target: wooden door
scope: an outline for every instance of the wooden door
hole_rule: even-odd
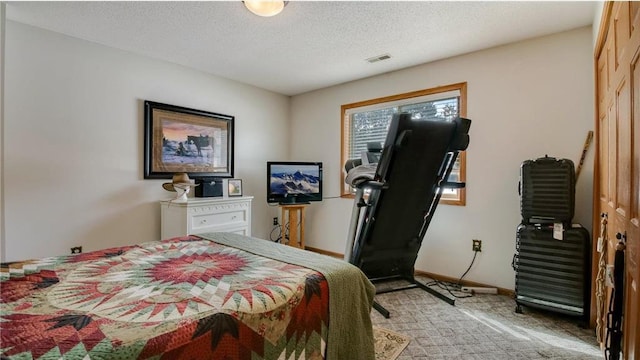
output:
[[[607,251],[607,263],[612,265],[619,234],[625,244],[625,267],[623,335],[623,351],[624,359],[640,359],[640,320],[638,288],[640,284],[639,262],[640,224],[639,206],[640,198],[640,125],[638,119],[640,112],[640,2],[612,2],[605,5],[601,30],[605,35],[599,37],[601,42],[597,48],[596,57],[596,73],[597,115],[596,126],[598,146],[596,174],[594,193],[595,205],[593,214],[607,213],[609,219]],[[606,304],[607,310],[610,291],[607,291]],[[596,240],[601,231],[594,231]]]
[[[607,221],[609,225],[603,233],[603,229],[596,230],[595,224],[603,224],[594,218],[594,227],[593,276],[592,287],[593,291],[591,311],[592,326],[597,322],[596,332],[599,339],[606,339],[606,313],[609,308],[608,301],[611,295],[611,289],[607,288],[598,296],[598,291],[595,279],[600,276],[604,287],[604,276],[600,273],[605,270],[600,268],[600,254],[597,250],[599,238],[601,235],[603,240],[610,239],[603,244],[606,264],[613,264],[613,251],[615,251],[615,244],[612,240],[615,235],[613,223],[615,219],[613,215],[615,210],[616,172],[616,138],[615,105],[611,89],[611,76],[613,72],[612,38],[607,37],[597,60],[597,97],[598,123],[596,127],[596,142],[597,146],[596,167],[597,178],[595,182],[594,195],[595,202],[594,211],[598,216],[607,215]],[[594,319],[597,315],[600,319]]]

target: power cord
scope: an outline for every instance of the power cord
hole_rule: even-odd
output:
[[[478,251],[474,251],[474,255],[470,264],[466,270],[459,279],[456,283],[440,281],[441,280],[434,280],[424,285],[431,286],[437,286],[442,289],[447,291],[449,294],[455,298],[468,298],[473,296],[473,294],[464,293],[465,295],[454,294],[454,292],[462,292],[461,287],[462,289],[462,280],[467,274],[469,272],[473,265],[477,256]]]
[[[270,239],[271,241],[280,243],[282,238],[281,229],[280,225],[274,225],[273,229],[271,231],[270,235]],[[277,236],[274,240],[274,232],[275,232],[278,231]]]
[[[459,286],[450,282],[445,282],[438,280],[434,280],[430,283],[426,285],[433,284],[429,286],[433,286],[434,285],[442,289],[447,291],[451,296],[458,299],[463,298],[468,298],[473,296],[473,294],[471,293],[463,293],[464,295],[459,294],[462,292],[462,291]]]
[[[284,234],[282,236],[285,241],[283,242],[284,244],[288,243],[289,237],[289,223],[286,223],[284,227]]]
[[[461,281],[462,283],[462,280],[467,274],[470,270],[475,261],[478,251],[474,251],[474,255],[472,260],[471,263],[467,269],[459,279],[457,283],[457,286],[460,287],[462,286]]]
[[[289,238],[289,223],[285,224],[285,232],[286,233],[282,234],[281,224],[274,225],[270,233],[270,240],[274,242],[286,244],[286,243]],[[274,238],[274,233],[276,233],[277,231],[277,237]],[[285,241],[283,243],[283,237]]]

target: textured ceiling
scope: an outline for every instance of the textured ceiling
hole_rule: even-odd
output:
[[[399,1],[377,2],[290,1],[281,14],[270,18],[261,18],[246,10],[241,1],[187,2],[7,2],[8,19],[178,64],[287,95],[292,95],[462,54],[525,39],[590,25],[594,16],[596,2],[478,2],[413,2]],[[390,53],[391,59],[370,64],[364,59]]]

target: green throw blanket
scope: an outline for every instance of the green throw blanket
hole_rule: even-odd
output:
[[[374,360],[374,344],[370,312],[375,292],[375,288],[362,272],[356,267],[344,261],[327,256],[259,239],[232,233],[208,233],[197,235],[203,238],[228,246],[235,247],[254,254],[296,265],[307,267],[322,273],[327,280],[329,288],[329,328],[326,358],[330,360]]]

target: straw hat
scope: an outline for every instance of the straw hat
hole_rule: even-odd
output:
[[[188,173],[177,173],[173,175],[172,183],[163,183],[162,186],[165,190],[176,192],[176,185],[180,188],[190,187],[194,186],[198,186],[200,184],[194,184],[189,178]]]

